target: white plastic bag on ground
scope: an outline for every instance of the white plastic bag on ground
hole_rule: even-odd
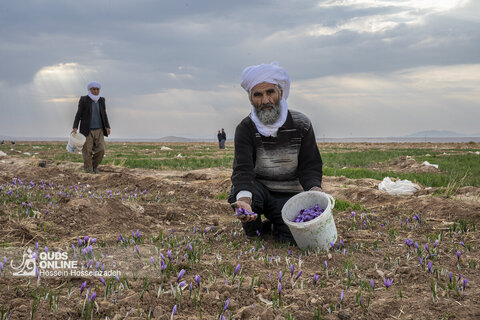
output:
[[[5,152],[1,151],[0,152],[0,156],[7,156],[7,154]]]
[[[382,190],[388,192],[389,194],[396,195],[413,195],[416,191],[420,189],[420,187],[416,184],[408,180],[404,180],[392,181],[389,177],[385,177],[382,182],[378,185],[379,190]]]
[[[425,166],[430,166],[434,167],[438,169],[438,164],[432,164],[427,161],[425,161],[421,164]]]
[[[171,148],[164,146],[162,146],[160,150],[166,151],[171,150],[173,150]]]

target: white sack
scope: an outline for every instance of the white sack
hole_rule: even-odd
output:
[[[385,177],[382,182],[378,185],[379,190],[381,190],[385,191],[390,194],[395,195],[413,195],[416,191],[420,189],[420,187],[416,184],[415,184],[408,180],[399,180],[395,182],[390,179],[389,177]]]

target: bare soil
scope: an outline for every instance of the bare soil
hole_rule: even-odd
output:
[[[178,238],[193,239],[195,229],[202,232],[209,251],[203,252],[198,263],[190,265],[179,260],[176,270],[186,268],[185,281],[194,283],[194,275],[200,275],[202,280],[202,315],[186,288],[182,295],[174,319],[217,319],[228,298],[229,304],[225,317],[231,315],[233,319],[313,319],[316,311],[321,319],[480,319],[480,257],[479,252],[480,188],[462,187],[455,196],[450,198],[435,196],[435,188],[423,188],[413,196],[397,197],[378,190],[379,181],[371,179],[350,179],[343,177],[324,177],[323,190],[338,199],[361,205],[364,209],[353,214],[351,208],[343,211],[335,210],[334,215],[339,237],[343,240],[346,252],[339,248],[329,251],[305,252],[294,246],[280,245],[268,234],[257,249],[255,241],[246,239],[226,200],[217,198],[229,191],[231,170],[215,168],[185,172],[131,169],[114,166],[101,166],[99,175],[83,173],[80,163],[46,163],[45,167],[39,167],[40,159],[9,157],[0,157],[0,185],[8,185],[17,177],[27,183],[51,182],[57,192],[77,185],[83,191],[77,196],[65,198],[47,215],[48,203],[38,202],[39,218],[14,218],[18,204],[0,202],[0,239],[4,247],[32,247],[38,242],[41,248],[46,245],[52,249],[69,247],[85,234],[98,239],[107,247],[115,247],[118,234],[127,235],[137,229],[147,238],[174,233]],[[97,292],[98,312],[92,316],[96,319],[170,319],[173,306],[179,302],[170,294],[157,292],[160,283],[168,291],[170,282],[175,282],[176,275],[171,275],[169,280],[156,275],[152,273],[151,283],[145,287],[143,279],[129,278],[130,287],[115,298],[104,299],[104,286],[95,279],[76,277],[43,278],[39,285],[44,291],[48,288],[58,295],[58,309],[53,311],[48,299],[40,299],[32,319],[81,319],[81,297],[78,289],[84,280]],[[10,319],[28,319],[31,315],[35,282],[6,275],[0,274],[0,309],[9,310]],[[135,200],[85,196],[109,191],[147,192]],[[385,164],[390,170],[434,170],[434,167],[421,168],[405,157]],[[243,283],[238,287],[238,278],[235,284],[220,266],[242,265]],[[275,306],[280,269],[283,273],[282,307]],[[458,281],[459,291],[448,289],[450,271]],[[419,244],[419,250],[409,249],[404,243],[408,237]],[[302,270],[299,280],[291,286],[290,264],[295,268],[294,277]],[[395,279],[390,289],[385,288],[383,278]],[[69,297],[66,289],[70,283],[76,291]],[[177,251],[183,254],[185,243],[180,243]],[[436,254],[427,256],[425,244]],[[313,274],[319,275],[318,283],[314,287]],[[461,286],[464,278],[469,280],[464,291]],[[432,261],[433,273],[425,266]],[[432,294],[432,287],[437,283],[436,296]],[[415,213],[421,218],[420,222],[413,219]],[[456,251],[462,252],[459,264]],[[435,237],[440,241],[433,250]],[[374,290],[369,286],[372,278],[374,282]],[[345,295],[340,305],[341,291]],[[419,256],[425,259],[422,267]]]

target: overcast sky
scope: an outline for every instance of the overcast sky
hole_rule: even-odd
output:
[[[0,1],[0,135],[35,137],[66,137],[71,130],[79,97],[87,93],[86,84],[95,79],[102,84],[101,95],[105,97],[113,138],[157,138],[170,135],[189,137],[215,137],[217,130],[223,127],[231,139],[236,126],[250,111],[248,97],[240,86],[241,72],[246,66],[277,61],[288,71],[292,81],[288,107],[306,113],[313,122],[317,137],[375,137],[402,136],[425,130],[448,130],[466,134],[480,134],[480,0],[326,0],[320,1],[280,0],[214,0],[210,1],[192,0],[111,0],[79,1],[75,0],[41,1]]]

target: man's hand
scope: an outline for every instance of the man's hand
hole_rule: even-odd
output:
[[[110,135],[111,131],[111,129],[110,128],[106,128],[107,134],[108,135]]]
[[[251,204],[251,199],[249,198],[240,198],[235,202],[230,205],[235,209],[235,211],[240,208],[244,208],[245,210],[252,211]],[[258,214],[253,214],[255,215],[241,215],[236,217],[240,220],[240,221],[244,223],[252,221],[257,219]]]
[[[71,133],[75,133],[76,135],[77,131],[77,128],[73,128]]]

